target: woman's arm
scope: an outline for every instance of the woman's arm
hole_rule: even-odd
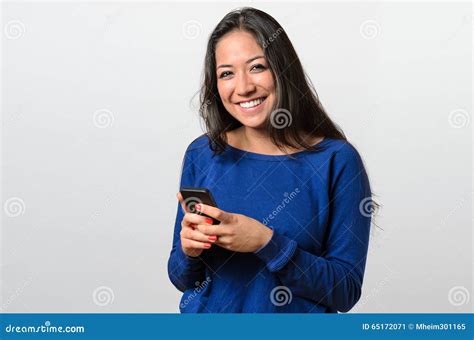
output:
[[[196,287],[195,282],[200,282],[205,280],[205,266],[200,257],[192,257],[185,254],[182,249],[180,235],[181,229],[181,225],[184,215],[181,204],[178,202],[177,212],[174,229],[172,248],[168,262],[168,275],[171,281],[176,288],[183,292],[187,289],[194,288]],[[180,187],[185,186],[194,186],[195,176],[192,155],[187,148],[184,158],[180,183]]]
[[[184,214],[183,214],[180,203],[178,205],[178,209],[174,233],[172,250],[168,262],[168,274],[171,281],[176,288],[183,292],[187,289],[194,288],[196,287],[195,282],[200,282],[205,280],[205,266],[200,257],[192,257],[185,254],[182,249],[180,237],[181,223]]]
[[[274,230],[273,236],[265,246],[254,253],[266,263],[267,268],[281,279],[283,285],[287,286],[294,295],[304,297],[342,312],[348,312],[360,298],[369,240],[370,224],[370,209],[359,206],[370,200],[371,194],[369,182],[361,159],[357,151],[348,143],[333,158],[333,171],[330,186],[330,203],[326,208],[330,209],[329,223],[323,246],[323,252],[320,257],[298,248],[297,242]]]

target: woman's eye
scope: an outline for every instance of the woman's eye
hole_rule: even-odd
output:
[[[252,70],[254,69],[258,69],[263,70],[267,68],[263,65],[261,64],[257,64],[253,66],[252,69]]]
[[[220,78],[224,78],[231,74],[231,72],[229,71],[225,71],[221,73],[219,77]]]
[[[233,73],[230,71],[224,71],[219,75],[219,79],[221,79],[229,77]],[[261,64],[257,64],[252,66],[251,71],[255,69],[261,71],[261,70],[265,70],[267,68],[263,65]]]

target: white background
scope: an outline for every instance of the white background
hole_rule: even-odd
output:
[[[117,2],[94,3],[66,2],[2,3],[2,107],[2,280],[2,312],[177,312],[181,293],[171,285],[166,271],[177,205],[176,198],[182,158],[187,145],[203,132],[196,109],[189,101],[199,88],[207,37],[228,11],[246,4],[263,10],[275,17],[287,32],[332,119],[340,125],[363,157],[377,201],[383,205],[376,222],[382,229],[372,233],[361,301],[350,312],[472,312],[472,29],[473,15],[470,3],[387,3],[363,2],[337,3],[307,2],[187,3]]]

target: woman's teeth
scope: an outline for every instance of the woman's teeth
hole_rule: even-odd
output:
[[[259,98],[257,99],[252,101],[244,102],[239,103],[240,106],[244,108],[251,108],[258,105],[263,102],[264,98]]]

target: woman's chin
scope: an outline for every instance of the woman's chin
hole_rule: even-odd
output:
[[[265,114],[261,113],[253,117],[238,117],[240,118],[239,120],[242,124],[243,125],[247,127],[256,129],[258,128],[262,128],[265,126],[265,122],[266,118]]]

